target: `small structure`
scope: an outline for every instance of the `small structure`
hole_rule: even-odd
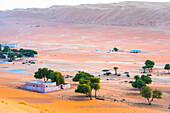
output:
[[[2,47],[7,46],[10,48],[19,48],[21,46],[18,44],[2,44]]]
[[[69,89],[70,87],[70,83],[66,83],[58,85],[56,85],[56,82],[44,81],[39,80],[35,80],[33,81],[25,83],[27,84],[21,85],[22,90],[23,89],[26,89],[40,92],[44,93],[58,90],[65,89]]]
[[[141,50],[131,50],[130,53],[141,53]]]

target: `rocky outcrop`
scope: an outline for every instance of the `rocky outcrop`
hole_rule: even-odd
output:
[[[42,18],[51,20],[59,22],[71,23],[86,24],[94,24],[109,25],[130,26],[148,25],[151,26],[170,26],[170,2],[168,3],[161,3],[141,2],[120,2],[122,3],[104,4],[98,4],[90,5],[90,4],[75,6],[53,6],[49,8],[42,8],[44,9],[37,8],[21,9],[7,10],[9,11],[0,12],[0,17],[15,17]]]

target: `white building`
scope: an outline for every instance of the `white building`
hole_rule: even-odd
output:
[[[10,48],[19,48],[21,46],[18,44],[2,44],[1,43],[2,47],[7,46]]]
[[[70,83],[60,84],[61,85],[56,85],[56,82],[44,81],[46,82],[39,80],[35,80],[33,81],[25,83],[27,84],[21,85],[22,90],[23,89],[26,89],[40,92],[44,93],[53,91],[65,89],[69,89],[70,87]]]

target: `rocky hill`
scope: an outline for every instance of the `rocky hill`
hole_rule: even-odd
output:
[[[92,4],[94,5],[89,4],[74,6],[53,6],[49,8],[38,8],[18,9],[10,10],[6,11],[2,11],[0,12],[0,16],[1,18],[6,17],[18,17],[35,18],[39,18],[46,19],[52,21],[69,23],[88,24],[95,24],[108,25],[129,26],[139,26],[143,25],[150,26],[170,26],[170,2],[166,3],[161,3],[141,2],[120,2],[122,3],[102,4]]]

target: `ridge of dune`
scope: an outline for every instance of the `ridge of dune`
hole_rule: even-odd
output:
[[[18,9],[3,11],[0,12],[0,17],[14,17],[39,18],[57,22],[69,23],[86,24],[95,24],[106,25],[127,26],[164,26],[169,27],[170,25],[170,12],[169,14],[170,8],[170,2],[164,3],[141,2],[140,2],[119,2],[121,3],[103,4],[87,4],[75,6],[60,6],[56,5],[52,6],[49,8],[34,8],[22,9]]]
[[[3,113],[39,113],[40,111],[40,109],[31,107],[32,106],[22,105],[18,104],[18,103],[13,102],[9,100],[2,99],[0,97],[0,100],[3,100],[1,101],[0,102],[0,112]]]

